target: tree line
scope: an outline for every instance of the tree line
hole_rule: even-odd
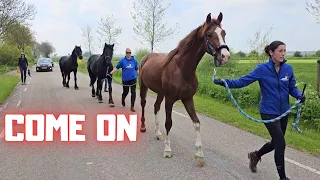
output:
[[[170,6],[171,4],[166,1],[162,0],[136,0],[133,4],[133,11],[131,12],[131,16],[134,22],[133,30],[136,36],[133,36],[135,39],[148,46],[151,52],[153,52],[156,46],[157,46],[166,40],[172,37],[177,34],[179,28],[177,24],[174,28],[168,28],[166,22],[164,22],[166,11]],[[111,14],[109,14],[104,17],[102,17],[98,23],[99,25],[98,29],[94,31],[89,25],[85,25],[82,29],[82,36],[84,39],[84,43],[89,52],[90,56],[94,45],[94,38],[93,34],[96,32],[98,34],[98,38],[99,44],[104,44],[104,42],[111,44],[115,43],[115,49],[119,43],[117,42],[117,38],[122,32],[122,27],[116,25],[117,19]]]
[[[24,53],[28,59],[33,60],[41,55],[45,57],[49,57],[55,50],[54,46],[48,41],[41,42],[37,42],[35,35],[36,32],[33,31],[31,25],[27,22],[34,20],[35,16],[37,13],[36,7],[32,4],[28,4],[22,0],[0,0],[0,61],[0,65],[15,66],[17,63],[17,58],[19,57],[20,53]]]

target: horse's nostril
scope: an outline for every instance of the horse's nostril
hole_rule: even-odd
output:
[[[226,55],[222,54],[222,58],[225,58],[225,56]]]

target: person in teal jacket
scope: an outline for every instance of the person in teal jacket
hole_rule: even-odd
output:
[[[260,111],[261,117],[264,121],[278,117],[290,109],[289,99],[289,95],[299,100],[303,103],[305,100],[305,96],[300,92],[296,86],[296,81],[292,66],[286,63],[285,57],[286,51],[286,44],[280,41],[273,41],[271,44],[265,47],[265,52],[269,57],[269,61],[258,65],[253,71],[246,75],[234,80],[225,80],[230,88],[241,88],[247,86],[258,80],[261,90]],[[263,155],[275,150],[274,159],[279,176],[281,180],[288,180],[285,171],[284,156],[286,143],[284,138],[288,121],[288,115],[279,120],[271,123],[265,123],[266,128],[267,128],[272,139],[271,141],[265,144],[258,150],[249,153],[248,156],[250,160],[249,165],[251,171],[256,173],[256,165]],[[214,83],[225,87],[224,82],[220,79],[216,79]]]
[[[126,56],[121,59],[116,66],[110,73],[111,74],[112,74],[122,67],[122,82],[123,86],[122,101],[122,105],[125,106],[125,99],[129,92],[129,88],[130,86],[131,94],[131,111],[135,112],[134,107],[135,102],[136,98],[136,89],[137,77],[139,73],[138,63],[136,59],[131,54],[131,50],[128,48],[126,48]]]

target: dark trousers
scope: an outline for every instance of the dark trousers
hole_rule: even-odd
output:
[[[125,99],[129,92],[129,87],[131,91],[131,107],[134,107],[136,96],[136,84],[137,80],[135,79],[127,81],[122,81],[123,86],[122,101],[125,101]]]
[[[20,65],[20,68],[21,80],[24,84],[26,80],[26,77],[27,67],[21,67]]]
[[[281,179],[286,177],[285,170],[284,156],[285,152],[286,143],[284,138],[287,126],[288,120],[288,115],[279,120],[271,123],[265,123],[266,128],[267,128],[272,139],[271,141],[263,145],[263,146],[258,152],[257,150],[257,155],[260,157],[272,151],[273,150],[275,150],[274,154],[274,158],[278,173]],[[262,114],[261,113],[261,117],[263,120],[267,120],[272,119],[278,117],[278,115]]]

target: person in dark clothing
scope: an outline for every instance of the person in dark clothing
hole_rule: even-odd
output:
[[[131,50],[128,48],[126,48],[126,56],[119,61],[117,65],[110,73],[111,74],[112,74],[118,70],[120,68],[122,68],[122,82],[123,86],[122,101],[122,105],[125,106],[125,99],[128,94],[129,90],[129,86],[130,87],[131,93],[131,111],[135,112],[134,107],[136,96],[136,91],[137,75],[139,74],[138,63],[134,56],[131,56]]]
[[[278,41],[273,41],[271,44],[265,47],[265,51],[269,58],[268,62],[260,64],[249,74],[235,80],[225,80],[230,88],[241,88],[247,86],[255,81],[259,81],[259,83],[262,95],[260,103],[260,112],[262,120],[269,120],[278,117],[290,109],[289,100],[289,95],[294,97],[302,103],[305,101],[305,96],[300,92],[296,86],[296,82],[292,66],[286,63],[285,57],[286,49],[285,43]],[[274,159],[280,180],[290,180],[286,177],[284,156],[286,144],[284,136],[286,131],[288,120],[288,115],[277,121],[269,123],[264,123],[272,139],[271,141],[265,144],[258,150],[248,153],[250,171],[255,172],[257,170],[256,166],[262,156],[274,150]],[[220,79],[216,79],[214,83],[225,87],[224,82]]]
[[[22,85],[24,85],[26,80],[26,76],[28,67],[28,61],[24,54],[21,54],[21,55],[18,61],[18,68],[20,69],[21,77]]]

